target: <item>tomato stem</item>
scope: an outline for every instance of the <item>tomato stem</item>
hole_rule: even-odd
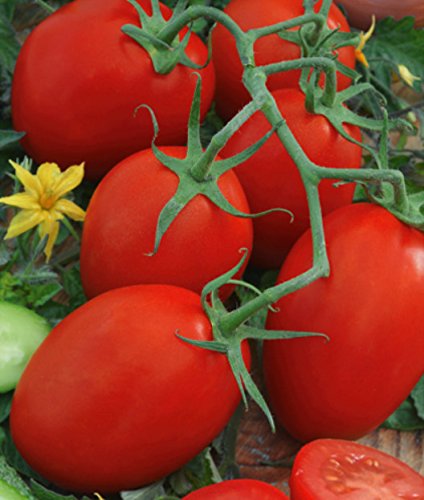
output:
[[[56,10],[55,8],[51,6],[46,2],[42,0],[35,0],[35,2],[47,12],[50,14],[54,13]]]

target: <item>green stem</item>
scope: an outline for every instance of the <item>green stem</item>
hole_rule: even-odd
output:
[[[78,243],[80,242],[80,237],[73,227],[69,220],[65,217],[62,221],[65,226],[68,230],[69,232]]]
[[[50,14],[54,13],[56,10],[55,8],[51,6],[46,2],[42,0],[34,0],[37,4]]]
[[[403,177],[400,172],[385,170],[380,171],[372,170],[332,169],[319,166],[310,161],[296,139],[282,116],[272,95],[266,86],[267,76],[275,72],[284,70],[313,67],[324,70],[326,74],[326,85],[320,102],[326,106],[332,106],[336,93],[336,74],[334,62],[319,57],[273,64],[261,67],[255,67],[254,44],[258,38],[286,29],[308,23],[315,23],[317,27],[323,28],[331,4],[331,0],[324,0],[320,14],[309,13],[304,16],[268,27],[254,29],[245,32],[223,12],[215,8],[195,6],[190,7],[159,33],[159,38],[169,44],[184,26],[200,17],[206,16],[222,24],[233,34],[244,69],[243,76],[243,83],[251,96],[255,107],[261,110],[271,125],[275,128],[280,140],[297,167],[305,188],[308,203],[313,249],[313,262],[310,269],[292,279],[266,290],[261,294],[239,308],[222,315],[219,319],[219,329],[224,336],[230,338],[235,329],[264,307],[268,307],[285,295],[305,287],[318,279],[329,275],[329,263],[326,248],[322,214],[318,190],[320,180],[328,178],[377,182],[387,181],[393,183],[396,201],[400,206],[407,207],[407,200]],[[228,129],[215,138],[204,160],[193,168],[192,175],[203,179],[207,174],[211,159],[222,145],[228,133]],[[312,34],[318,44],[320,30]],[[250,113],[245,113],[246,120]]]
[[[267,36],[278,33],[278,32],[311,23],[316,25],[316,30],[319,31],[324,27],[326,20],[325,16],[320,16],[316,14],[307,14],[285,21],[280,22],[272,25],[249,30],[249,32],[252,36],[254,40]]]
[[[324,71],[326,76],[324,92],[322,98],[322,104],[332,108],[336,95],[337,88],[336,83],[336,67],[335,62],[324,57],[309,57],[289,61],[285,61],[257,67],[256,70],[262,70],[266,76],[283,71],[298,69],[311,68]]]
[[[205,152],[193,166],[190,170],[190,173],[195,180],[202,181],[206,178],[219,152],[224,146],[233,134],[257,111],[258,107],[255,102],[251,101],[220,130],[213,136]]]
[[[207,17],[221,24],[229,30],[237,40],[244,38],[245,34],[238,24],[222,11],[214,7],[196,6],[191,6],[183,12],[174,20],[166,26],[158,33],[157,37],[166,43],[170,44],[182,29],[189,24],[199,18],[203,17]]]
[[[409,201],[403,174],[397,170],[388,170],[358,169],[354,170],[350,169],[344,169],[321,167],[317,165],[313,165],[312,168],[317,176],[321,179],[335,179],[344,180],[352,182],[360,182],[377,183],[388,182],[394,187],[394,199],[396,206],[400,212],[408,213],[409,205]]]
[[[321,8],[319,12],[326,20],[327,18],[329,13],[330,7],[331,9],[332,0],[323,0]]]
[[[278,301],[281,297],[294,292],[310,284],[325,274],[325,272],[319,265],[315,264],[307,271],[290,280],[265,290],[261,295],[254,298],[242,306],[229,312],[220,318],[220,330],[226,335],[230,335],[237,327],[241,325],[250,317],[254,315],[260,310],[273,304]]]

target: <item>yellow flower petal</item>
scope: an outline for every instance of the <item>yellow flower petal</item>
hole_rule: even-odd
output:
[[[19,193],[13,195],[0,198],[0,203],[3,203],[7,205],[29,210],[39,210],[40,208],[39,204],[34,196],[25,192]]]
[[[49,219],[45,221],[46,225],[39,226],[43,228],[43,233],[42,238],[48,233],[48,238],[44,251],[47,263],[51,257],[53,247],[57,239],[59,231],[59,222],[50,217]]]
[[[5,236],[5,239],[13,238],[33,228],[44,221],[44,216],[43,211],[27,210],[23,210],[16,215],[12,219],[7,232]]]
[[[37,196],[41,193],[42,187],[40,182],[38,178],[30,173],[30,172],[17,163],[9,159],[10,164],[12,165],[15,170],[16,175],[18,179],[24,187],[27,192],[35,196]]]
[[[56,183],[61,174],[61,171],[59,167],[56,163],[44,163],[38,167],[36,174],[40,181],[44,190],[53,190]]]
[[[56,197],[59,198],[71,191],[81,183],[83,179],[84,173],[84,163],[77,166],[72,166],[66,169],[57,180],[57,182],[54,187],[54,192]]]
[[[23,184],[25,191],[14,195],[0,198],[0,202],[22,209],[12,220],[5,237],[13,238],[37,226],[41,238],[48,237],[44,251],[48,261],[51,256],[53,247],[57,239],[60,227],[60,221],[64,219],[66,215],[72,219],[82,221],[86,213],[74,203],[68,200],[60,198],[68,193],[82,182],[84,174],[84,164],[73,166],[62,172],[57,164],[47,162],[40,165],[35,176],[22,166],[15,162],[11,161],[18,180]]]
[[[83,221],[85,217],[85,211],[79,207],[71,201],[66,199],[60,199],[55,203],[54,208],[55,210],[60,212],[72,219],[76,221]]]
[[[360,41],[358,45],[355,50],[355,56],[358,61],[366,67],[369,67],[369,64],[365,56],[362,51],[374,32],[376,24],[376,20],[374,14],[372,17],[372,22],[370,27],[366,33],[360,32]]]
[[[414,75],[413,75],[405,65],[400,64],[398,67],[399,74],[403,81],[408,85],[412,87],[413,87],[415,81],[420,80],[421,78]]]

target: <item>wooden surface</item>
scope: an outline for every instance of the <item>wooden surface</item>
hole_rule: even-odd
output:
[[[258,407],[251,404],[248,411],[243,416],[239,431],[237,445],[237,459],[242,477],[258,479],[271,483],[288,494],[288,484],[291,462],[301,444],[291,438],[283,429],[279,428],[274,435],[270,430],[269,425]],[[417,471],[424,475],[424,432],[399,432],[387,429],[380,429],[362,438],[358,442],[371,446],[397,457]]]

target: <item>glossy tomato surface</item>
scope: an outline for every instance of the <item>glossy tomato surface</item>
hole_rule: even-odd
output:
[[[293,223],[289,214],[277,212],[253,220],[254,232],[254,243],[252,261],[258,266],[264,268],[279,268],[285,256],[293,244],[309,226],[309,213],[305,191],[298,169],[275,133],[251,158],[236,168],[237,175],[245,191],[252,213],[278,207],[287,209],[294,214]],[[276,103],[292,132],[309,159],[322,166],[336,168],[359,168],[361,164],[361,148],[345,139],[338,133],[325,117],[307,112],[305,108],[305,95],[298,89],[281,89],[273,93]],[[269,131],[271,127],[263,114],[258,111],[229,141],[221,154],[226,157],[233,155],[252,145]],[[324,214],[351,202],[355,188],[354,184],[347,184],[334,188],[335,180],[326,180],[319,183],[320,197]],[[360,140],[361,134],[357,127],[350,126],[345,129],[355,140]]]
[[[76,0],[59,9],[34,29],[25,42],[17,61],[12,90],[13,121],[15,129],[26,133],[22,143],[27,153],[38,162],[54,161],[63,168],[86,161],[86,178],[98,179],[116,163],[130,154],[150,146],[153,134],[152,120],[146,109],[135,110],[142,104],[149,105],[155,113],[160,127],[159,144],[183,144],[186,140],[187,122],[196,81],[192,70],[179,64],[167,75],[156,74],[147,51],[120,29],[127,24],[140,25],[138,14],[133,6],[125,0]],[[201,115],[205,115],[213,97],[215,75],[210,63],[204,70],[195,70],[201,74],[203,85]],[[207,49],[198,37],[192,33],[186,52],[187,56],[196,63],[203,64],[207,58]],[[140,5],[151,15],[151,1],[139,0]],[[161,7],[166,16],[170,15],[169,8]]]
[[[288,500],[288,498],[284,493],[273,486],[265,482],[251,479],[237,479],[225,481],[202,488],[191,493],[184,497],[184,500],[270,500]]]
[[[364,203],[339,208],[324,219],[327,247],[331,270],[329,278],[323,278],[302,289],[283,298],[277,304],[279,312],[268,314],[267,328],[324,333],[330,337],[329,342],[317,337],[265,342],[263,361],[265,380],[270,402],[277,418],[290,434],[302,441],[323,437],[354,439],[361,437],[382,423],[406,398],[424,372],[424,337],[422,333],[424,310],[421,306],[424,296],[424,234],[402,223],[382,207]],[[312,262],[309,230],[295,245],[284,263],[277,281],[281,282],[293,277],[310,268]]]
[[[424,478],[403,462],[383,452],[361,444],[344,440],[324,439],[319,439],[304,446],[297,455],[293,467],[290,479],[291,500],[373,500],[406,499],[411,500],[424,498]]]
[[[154,481],[179,468],[202,450],[226,425],[241,398],[228,362],[224,355],[190,345],[177,337],[176,332],[188,338],[205,341],[212,338],[211,325],[204,313],[198,295],[182,288],[157,285],[147,285],[123,288],[106,293],[88,302],[70,314],[55,328],[33,357],[19,383],[13,401],[11,415],[11,428],[14,441],[24,457],[33,468],[55,484],[75,491],[110,492],[136,488]],[[246,344],[244,353],[248,367],[251,362]]]
[[[197,196],[180,212],[163,237],[157,253],[153,256],[146,255],[153,251],[157,221],[161,210],[174,194],[178,185],[178,177],[157,160],[151,149],[134,154],[117,165],[99,184],[89,204],[83,230],[81,250],[81,276],[86,295],[92,297],[109,289],[140,283],[166,283],[185,287],[200,293],[206,283],[231,269],[240,261],[242,248],[252,249],[252,220],[227,214],[202,195]],[[249,208],[243,190],[234,173],[230,171],[220,178],[219,185],[226,199],[240,210],[248,214]],[[183,158],[187,152],[185,147],[162,147],[162,151],[171,156]],[[223,299],[231,293],[232,288],[223,289]]]
[[[225,119],[229,119],[251,99],[242,82],[242,67],[235,43],[234,38],[228,30],[219,24],[212,33],[213,60],[216,72],[216,103],[219,114]],[[281,22],[304,14],[303,0],[231,0],[224,10],[243,30],[262,27]],[[254,44],[256,65],[264,65],[277,62],[296,59],[300,57],[300,49],[298,45],[284,40],[276,34],[263,37]],[[300,75],[300,70],[291,70],[272,75],[268,78],[268,87],[271,91],[282,88],[297,87]],[[340,10],[333,4],[330,9],[328,25],[332,30],[338,28],[344,32],[350,32],[349,27],[346,20]],[[351,68],[355,67],[355,56],[353,47],[345,47],[338,50],[338,57],[340,62]],[[350,79],[338,73],[338,89],[342,90],[350,85]],[[316,11],[322,3],[318,2]]]

